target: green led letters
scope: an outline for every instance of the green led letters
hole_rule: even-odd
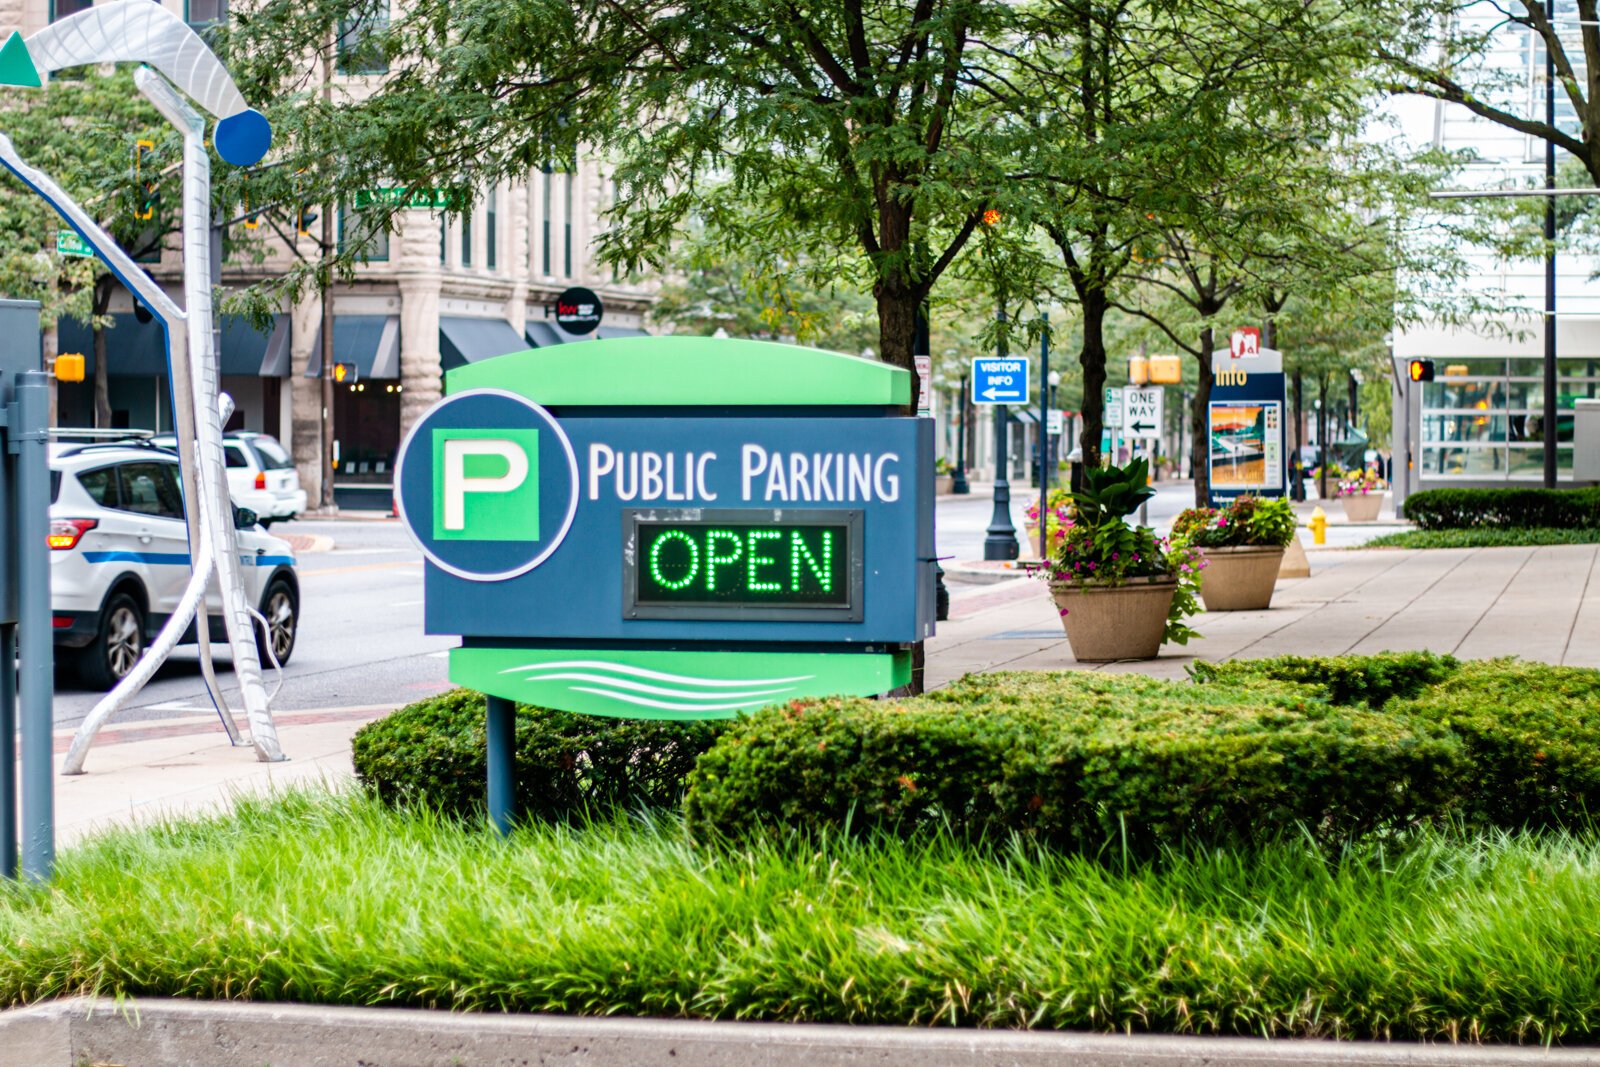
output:
[[[801,558],[803,554],[807,566],[823,591],[827,592],[832,590],[832,530],[820,531],[822,558],[820,562],[810,551],[799,529],[792,529],[791,534],[790,581],[791,592],[799,592],[801,585]]]
[[[747,534],[748,543],[747,552],[747,588],[754,592],[781,592],[783,587],[780,581],[759,581],[758,570],[761,566],[778,564],[776,558],[760,556],[760,541],[781,539],[782,535],[781,531],[774,529],[754,529]]]
[[[649,551],[648,563],[652,580],[665,589],[679,590],[688,586],[697,575],[699,568],[699,550],[692,538],[682,530],[670,529],[661,534],[652,544]],[[668,579],[663,572],[660,558],[663,550],[670,542],[682,542],[688,554],[687,568],[681,577],[676,579]]]
[[[716,592],[717,568],[718,564],[727,565],[735,563],[741,558],[743,552],[741,540],[737,534],[732,531],[718,528],[706,531],[706,568],[707,572],[706,587],[708,591]],[[730,544],[732,548],[731,554],[724,556],[718,554],[716,545],[719,539]]]

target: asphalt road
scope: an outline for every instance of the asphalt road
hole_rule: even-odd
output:
[[[286,522],[276,531],[331,535],[337,545],[333,551],[300,554],[298,564],[302,592],[301,623],[294,653],[282,676],[282,688],[272,703],[275,709],[293,710],[393,703],[397,706],[447,687],[445,650],[455,644],[454,638],[424,636],[421,556],[397,522],[391,521]],[[189,716],[213,711],[202,681],[194,646],[181,647],[117,721]],[[70,675],[58,676],[55,711],[58,726],[73,726],[84,718],[102,694],[82,689]],[[220,679],[242,725],[242,712],[222,648],[219,655]],[[269,690],[276,680],[268,669]]]

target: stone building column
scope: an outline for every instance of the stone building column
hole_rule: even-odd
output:
[[[321,297],[314,291],[307,291],[291,310],[291,371],[287,389],[290,412],[290,450],[311,506],[321,499],[323,479],[328,473],[323,464],[321,433],[322,399],[320,378],[307,378],[305,374],[314,352],[321,323]]]
[[[506,252],[500,268],[512,284],[512,293],[505,305],[505,317],[520,335],[526,329],[530,248],[528,190],[523,186],[513,185],[507,189],[504,201],[508,206]]]
[[[430,407],[442,397],[442,373],[439,337],[440,278],[435,275],[404,278],[399,281],[400,301],[400,358],[402,393],[400,420],[401,440]]]

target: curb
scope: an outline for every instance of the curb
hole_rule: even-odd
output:
[[[0,1012],[0,1067],[69,1067],[89,1063],[168,1067],[202,1063],[210,1067],[440,1067],[556,1063],[601,1067],[981,1067],[1257,1067],[1283,1063],[1320,1067],[1429,1067],[1464,1064],[1492,1067],[1600,1065],[1600,1050],[1177,1036],[1147,1036],[798,1024],[474,1014],[406,1009],[170,1000],[77,998]]]

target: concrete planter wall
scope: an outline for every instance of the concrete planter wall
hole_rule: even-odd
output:
[[[1057,606],[1067,612],[1061,618],[1074,658],[1081,662],[1104,662],[1155,658],[1163,641],[1167,617],[1177,585],[1176,578],[1134,578],[1119,586],[1085,585],[1077,582],[1050,580],[1050,592]]]
[[[935,482],[935,487],[936,495],[950,495],[953,491],[954,479],[953,475],[947,474],[942,475],[936,475]]]
[[[1384,496],[1380,491],[1375,493],[1349,495],[1339,497],[1347,519],[1352,522],[1369,522],[1377,520]]]
[[[1269,607],[1285,550],[1282,546],[1240,546],[1204,549],[1206,564],[1201,583],[1201,597],[1207,611],[1261,610]]]

